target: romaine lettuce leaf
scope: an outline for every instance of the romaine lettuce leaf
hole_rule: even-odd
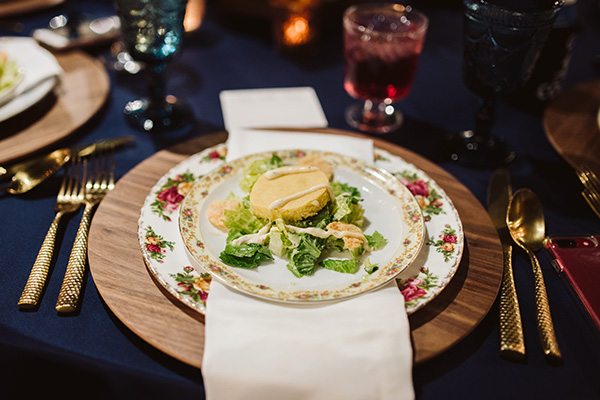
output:
[[[274,169],[284,166],[282,159],[276,155],[274,153],[271,158],[256,160],[247,165],[244,169],[244,174],[242,179],[239,184],[240,188],[246,192],[249,193],[257,179],[263,174],[268,171]]]
[[[343,273],[348,273],[352,274],[357,273],[359,268],[359,264],[356,259],[327,259],[318,264],[324,268],[338,272]]]
[[[362,227],[364,210],[359,203],[363,200],[358,189],[352,187],[345,183],[332,182],[331,187],[335,196],[335,203],[333,209],[333,218],[334,220],[353,224]]]
[[[245,203],[241,203],[235,210],[224,210],[224,224],[230,231],[230,237],[232,231],[238,232],[240,236],[257,232],[261,228],[267,224],[267,221],[256,217]],[[227,241],[229,242],[229,236]]]
[[[315,266],[325,245],[326,241],[327,240],[314,237],[307,234],[302,234],[299,245],[289,253],[289,262],[287,265],[288,269],[297,277],[301,277],[307,275],[313,275]]]
[[[299,227],[303,228],[310,227],[314,227],[324,229],[329,223],[333,221],[332,216],[330,211],[330,207],[331,203],[328,203],[325,207],[320,210],[317,214],[306,218],[300,221],[289,222],[289,224]]]
[[[379,268],[379,264],[371,264],[370,259],[367,258],[367,260],[365,260],[364,267],[365,271],[369,274],[371,274],[378,270]]]
[[[237,246],[227,244],[225,248],[220,255],[220,259],[224,262],[229,265],[245,268],[256,268],[261,262],[274,259],[273,258],[270,251],[266,246],[253,243],[250,243]]]
[[[371,235],[365,235],[366,238],[370,247],[374,250],[378,250],[382,248],[387,244],[387,240],[377,231],[373,231],[375,232]]]

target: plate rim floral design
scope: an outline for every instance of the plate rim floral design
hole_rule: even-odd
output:
[[[177,217],[179,209],[178,205],[184,197],[173,199],[166,195],[164,197],[160,195],[172,187],[178,176],[184,176],[189,172],[193,174],[202,174],[212,169],[225,159],[226,147],[223,143],[206,149],[187,158],[169,169],[153,186],[147,194],[138,219],[138,242],[146,266],[152,276],[172,295],[184,304],[204,315],[206,308],[206,297],[209,291],[182,285],[175,278],[180,274],[190,276],[195,272],[196,279],[200,280],[204,279],[202,270],[189,259],[179,235]],[[175,231],[173,237],[163,238],[164,231],[156,232],[161,227],[166,230],[169,223]],[[174,257],[179,256],[178,265],[166,265],[162,260],[166,257]],[[152,229],[153,243],[148,242],[148,228]],[[165,210],[155,211],[157,207],[164,201]],[[195,299],[190,294],[191,289],[195,289],[198,295]],[[148,248],[148,244],[157,246],[151,252]]]
[[[156,193],[166,182],[170,178],[174,178],[179,174],[188,170],[197,175],[205,173],[214,168],[221,165],[225,158],[227,146],[224,142],[196,153],[175,165],[164,174],[149,191],[145,202],[141,209],[138,223],[139,243],[146,266],[150,274],[175,298],[201,314],[205,313],[207,293],[203,293],[203,300],[197,301],[190,296],[164,270],[174,263],[170,258],[184,254],[185,262],[179,265],[174,265],[172,269],[182,273],[188,266],[196,269],[189,274],[197,274],[198,266],[189,260],[179,234],[179,229],[174,213],[170,214],[174,221],[161,223],[157,215],[152,215],[149,204],[156,199]],[[436,189],[441,204],[439,208],[445,209],[445,215],[432,214],[427,211],[428,206],[424,208],[425,224],[428,234],[439,234],[446,223],[455,228],[457,238],[454,255],[449,262],[445,262],[442,255],[436,252],[435,248],[427,243],[421,250],[422,254],[429,253],[426,263],[419,263],[419,259],[395,278],[401,290],[409,300],[404,303],[408,316],[425,306],[444,290],[456,273],[462,257],[464,245],[464,234],[461,220],[450,198],[434,179],[430,177],[422,170],[401,157],[380,148],[374,148],[374,164],[382,166],[396,176],[405,171],[413,173],[421,180],[427,181],[429,186]],[[143,229],[148,223],[151,217],[156,224],[157,233],[176,243],[172,252],[167,250],[165,263],[159,263],[151,259],[144,247]],[[436,276],[430,277],[436,269],[441,271]],[[411,280],[410,284],[404,285],[407,280]],[[420,268],[426,268],[427,272],[423,272]]]
[[[422,205],[426,228],[430,236],[418,259],[407,269],[396,278],[399,287],[405,298],[406,310],[409,315],[424,307],[445,289],[455,275],[463,256],[465,239],[463,225],[457,209],[450,198],[437,182],[417,166],[385,150],[377,148],[375,152],[376,164],[402,164],[401,168],[386,167],[396,176],[403,181],[403,175],[409,172],[419,181],[427,186],[427,198],[421,196],[419,188],[412,188],[409,182],[404,182]],[[439,270],[438,265],[444,265],[443,274],[436,275],[432,271],[432,266]],[[445,251],[444,246],[451,247],[452,251]]]
[[[213,278],[230,287],[246,294],[277,302],[296,303],[308,303],[336,301],[355,296],[378,288],[392,280],[415,260],[424,243],[424,224],[420,207],[412,193],[389,172],[354,158],[332,152],[312,150],[296,149],[265,152],[249,155],[224,164],[208,173],[197,181],[184,199],[181,205],[179,223],[180,233],[189,254],[206,270],[212,274]],[[374,273],[362,275],[357,273],[351,283],[326,288],[312,289],[292,287],[288,284],[280,285],[264,279],[259,270],[256,279],[240,274],[239,268],[230,266],[215,258],[206,247],[197,245],[205,242],[200,224],[200,210],[212,192],[239,175],[247,164],[255,160],[269,158],[274,154],[285,160],[307,156],[315,156],[326,159],[332,163],[335,170],[342,170],[368,180],[380,190],[389,193],[391,197],[399,206],[398,210],[404,227],[401,238],[394,238],[393,256]],[[290,282],[297,279],[290,274]]]

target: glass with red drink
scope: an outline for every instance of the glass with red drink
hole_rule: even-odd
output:
[[[366,3],[353,6],[347,9],[343,16],[344,35],[345,75],[344,88],[354,98],[363,100],[363,104],[356,104],[346,110],[346,121],[353,127],[368,133],[386,133],[399,127],[402,122],[402,115],[391,104],[404,98],[410,93],[428,25],[428,17],[411,7],[399,4],[370,4]]]

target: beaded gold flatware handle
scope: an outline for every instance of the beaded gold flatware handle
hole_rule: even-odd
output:
[[[56,311],[67,313],[75,311],[78,306],[86,269],[88,236],[89,228],[94,208],[114,186],[114,153],[113,149],[92,155],[89,161],[90,166],[89,177],[86,182],[84,192],[84,201],[85,207],[72,250],[56,305]],[[87,164],[84,160],[85,169],[87,173]]]
[[[519,305],[514,280],[514,276],[512,264],[512,246],[508,245],[503,245],[504,268],[503,273],[501,289],[499,310],[500,320],[499,334],[500,338],[500,352],[503,357],[514,359],[523,359],[526,354],[523,329]]]
[[[551,315],[548,297],[542,271],[538,259],[532,251],[527,250],[532,265],[534,278],[534,291],[536,311],[536,316],[538,331],[544,353],[550,359],[556,361],[561,360],[562,356],[558,346]]]
[[[57,201],[55,206],[56,214],[54,219],[44,240],[33,266],[28,279],[18,303],[19,307],[24,308],[33,308],[37,306],[44,288],[53,256],[56,237],[59,224],[61,219],[65,214],[74,212],[78,210],[83,200],[83,179],[79,179],[83,169],[80,159],[76,159],[68,164],[57,197]]]
[[[19,307],[24,308],[34,308],[38,303],[45,285],[51,262],[53,257],[55,241],[58,228],[61,219],[64,214],[63,212],[57,212],[40,249],[18,303]]]
[[[76,237],[69,259],[63,282],[61,287],[56,305],[56,310],[60,312],[72,312],[76,310],[79,300],[86,268],[88,235],[92,212],[94,207],[91,203],[87,203],[77,232]]]

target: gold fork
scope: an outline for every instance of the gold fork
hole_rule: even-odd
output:
[[[68,164],[57,197],[55,208],[56,214],[45,238],[35,261],[24,289],[18,303],[19,307],[24,308],[34,308],[38,303],[46,281],[53,255],[57,231],[60,221],[65,214],[72,213],[78,210],[83,199],[83,179],[79,179],[83,169],[82,164],[80,159],[75,159]],[[78,194],[78,191],[81,183],[82,187]]]
[[[600,216],[600,180],[596,174],[585,164],[581,164],[576,170],[578,176],[584,187],[584,191],[582,191],[582,195],[590,207],[599,218]]]
[[[65,275],[56,305],[56,310],[60,312],[72,312],[76,310],[79,301],[86,265],[88,233],[93,210],[98,203],[105,197],[108,192],[114,188],[114,149],[90,156],[89,162],[90,166],[89,171],[86,164],[88,160],[84,161],[85,168],[84,178],[90,172],[85,185],[83,202],[85,206],[72,251],[70,255]]]

